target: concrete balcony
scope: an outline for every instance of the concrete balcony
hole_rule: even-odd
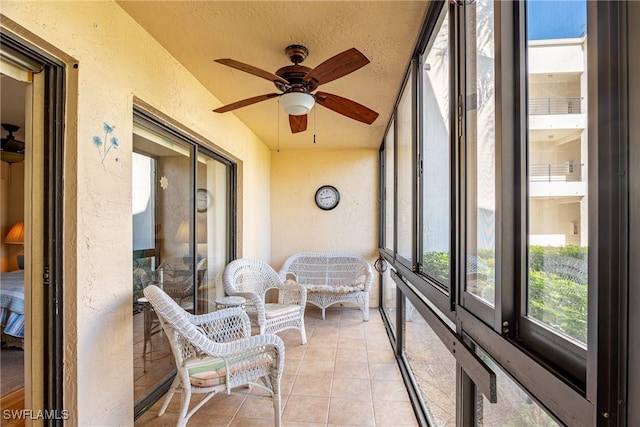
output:
[[[529,117],[529,127],[530,131],[556,129],[556,130],[575,129],[581,130],[585,128],[586,120],[581,104],[583,100],[579,97],[554,97],[552,98],[531,98],[528,105]]]
[[[529,115],[555,115],[578,114],[582,113],[582,97],[547,97],[545,98],[530,98],[528,104],[529,109],[528,111]]]
[[[544,197],[548,198],[557,197],[584,197],[586,194],[586,182],[559,182],[529,182],[529,197]]]
[[[573,162],[567,162],[555,164],[533,164],[529,165],[529,193],[530,197],[584,197],[586,194],[586,184],[583,179],[582,169],[584,165]]]
[[[584,129],[586,121],[584,114],[557,114],[553,115],[529,115],[529,130],[545,130],[556,129],[560,130],[565,129]]]

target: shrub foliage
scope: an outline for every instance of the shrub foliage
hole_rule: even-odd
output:
[[[556,247],[531,245],[529,251],[528,312],[529,316],[578,341],[586,344],[587,334],[587,284],[568,274],[570,270],[584,269],[586,278],[587,248],[575,245]],[[428,252],[423,255],[424,269],[428,275],[441,282],[448,284],[450,266],[448,252]],[[478,276],[484,278],[483,285],[492,287],[484,290],[483,294],[493,294],[495,263],[492,251],[480,251],[471,264],[477,269]],[[566,265],[566,275],[562,265]]]

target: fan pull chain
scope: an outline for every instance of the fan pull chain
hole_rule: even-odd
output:
[[[314,109],[314,129],[313,142],[315,145],[316,141],[316,129],[317,113],[317,109],[318,108]]]
[[[277,119],[277,151],[279,154],[280,150],[280,131],[279,133],[280,127],[280,123],[279,125],[280,120],[280,116],[279,99],[277,105],[276,103]]]

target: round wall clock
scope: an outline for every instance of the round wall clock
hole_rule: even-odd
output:
[[[201,213],[206,212],[209,207],[211,206],[212,202],[212,195],[208,190],[204,189],[198,189],[196,196],[196,203],[197,211]]]
[[[318,207],[324,210],[330,210],[335,208],[338,204],[340,200],[340,194],[336,187],[329,185],[323,185],[316,191],[315,196],[315,201]]]

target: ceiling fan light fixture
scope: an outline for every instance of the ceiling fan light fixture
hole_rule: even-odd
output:
[[[297,116],[308,114],[315,104],[315,98],[311,94],[300,92],[290,92],[282,95],[279,99],[280,105],[287,114]]]
[[[24,154],[20,153],[11,152],[3,150],[0,150],[0,156],[1,160],[6,162],[9,163],[18,163],[24,160]]]

